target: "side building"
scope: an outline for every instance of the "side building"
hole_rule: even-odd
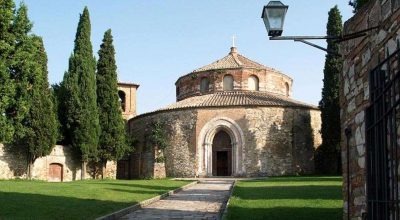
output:
[[[39,158],[34,162],[32,175],[33,179],[52,181],[57,182],[79,180],[81,176],[81,164],[80,160],[76,158],[70,146],[56,145],[48,156]],[[0,179],[26,178],[27,174],[27,161],[26,152],[17,151],[11,146],[0,144]],[[118,94],[120,98],[122,114],[125,120],[128,120],[136,115],[136,92],[139,86],[139,85],[131,83],[120,82],[118,85]],[[113,161],[108,161],[106,167],[105,178],[116,178],[117,170],[117,163]],[[86,177],[90,178],[99,175],[90,164],[88,164]]]

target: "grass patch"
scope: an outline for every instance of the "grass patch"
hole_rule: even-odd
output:
[[[342,197],[341,193],[342,181],[342,177],[273,177],[264,180],[244,181],[237,182],[229,205],[227,219],[242,219],[285,220],[294,219],[315,220],[342,219]]]
[[[96,180],[78,181],[62,183],[55,183],[36,181],[10,180],[0,180],[0,219],[93,219],[113,212],[177,188],[189,183],[189,181],[178,181],[163,179],[161,180]]]

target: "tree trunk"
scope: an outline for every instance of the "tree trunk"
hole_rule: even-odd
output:
[[[104,178],[106,167],[106,165],[107,161],[102,161],[101,164],[101,179],[105,179]]]
[[[86,166],[87,162],[86,161],[82,161],[81,167],[82,165],[81,170],[81,180],[84,180],[85,179],[86,171]]]
[[[27,177],[30,181],[32,178],[33,164],[33,160],[29,159],[28,164],[28,168]]]

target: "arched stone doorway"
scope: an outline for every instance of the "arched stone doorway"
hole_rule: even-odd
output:
[[[230,176],[232,173],[232,148],[231,139],[228,133],[227,134],[224,130],[220,130],[215,135],[213,140],[212,149],[212,172],[213,176]]]
[[[227,153],[220,153],[221,165],[219,166],[228,166],[227,174],[229,175],[238,176],[244,174],[245,170],[242,161],[244,157],[243,147],[243,143],[244,138],[242,130],[238,124],[232,119],[224,117],[219,117],[211,120],[202,128],[198,137],[197,152],[197,176],[214,176],[218,175],[217,169],[218,157],[218,151],[225,152]],[[221,141],[222,148],[219,147],[213,148],[214,140],[216,145]],[[222,162],[225,158],[230,161]],[[216,153],[212,154],[215,148]],[[222,144],[227,142],[230,144]],[[230,152],[227,152],[229,148]]]

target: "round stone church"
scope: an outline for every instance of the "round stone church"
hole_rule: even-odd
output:
[[[249,59],[238,53],[237,48],[232,47],[228,55],[210,64],[200,68],[180,77],[176,82],[176,96],[177,102],[155,111],[139,115],[129,120],[128,124],[130,133],[136,140],[135,151],[128,157],[118,162],[118,172],[119,178],[168,177],[201,177],[224,176],[271,176],[305,174],[312,174],[314,170],[314,152],[321,143],[320,129],[321,125],[320,112],[316,106],[297,101],[291,98],[293,81],[290,77],[277,70],[263,65]],[[156,124],[161,126],[166,147],[162,150],[155,146],[152,138]]]

